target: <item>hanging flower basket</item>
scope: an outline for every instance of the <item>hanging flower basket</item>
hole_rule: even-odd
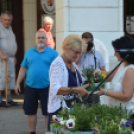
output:
[[[90,92],[94,90],[100,83],[89,83],[89,87],[86,88],[86,90]],[[95,90],[94,94],[97,94],[99,92],[99,88]],[[104,89],[105,87],[105,83],[103,83],[100,87]],[[86,84],[82,83],[81,86],[85,85]]]
[[[100,83],[101,82],[105,79],[106,75],[105,74],[97,75],[93,76],[93,72],[96,70],[91,66],[92,67],[86,68],[83,67],[82,73],[82,77],[85,78],[85,82],[81,84],[83,85],[89,83],[89,87],[86,88],[86,90],[90,92],[94,90]],[[104,82],[101,86],[101,88],[105,88],[105,84]],[[95,94],[99,92],[99,87],[98,89],[96,89],[95,93],[94,91]]]

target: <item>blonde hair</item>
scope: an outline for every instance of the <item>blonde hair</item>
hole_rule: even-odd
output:
[[[44,19],[44,24],[52,23],[53,25],[53,21],[54,22],[52,18],[48,16],[47,15]]]
[[[67,36],[64,40],[62,44],[62,50],[64,51],[66,49],[72,49],[77,50],[81,48],[83,53],[84,51],[85,53],[87,46],[80,36],[77,34],[71,34]]]

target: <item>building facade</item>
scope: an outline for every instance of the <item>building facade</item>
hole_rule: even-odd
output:
[[[43,17],[47,15],[53,17],[55,25],[52,32],[56,43],[56,49],[60,54],[62,53],[61,46],[63,40],[68,34],[73,33],[79,34],[81,36],[82,33],[87,31],[93,33],[94,37],[104,43],[105,46],[109,54],[109,66],[111,70],[117,64],[117,60],[114,56],[114,51],[111,44],[112,40],[114,40],[124,35],[127,35],[134,38],[132,31],[131,33],[127,32],[126,19],[130,20],[130,16],[133,16],[134,14],[132,10],[134,8],[134,4],[133,0],[54,0],[43,0],[49,3],[55,4],[55,11],[53,14],[49,14],[44,11],[42,7],[42,0],[0,0],[0,13],[4,10],[10,10],[13,14],[13,22],[12,26],[17,39],[18,46],[17,59],[18,57],[17,71],[23,58],[23,57],[26,50],[36,45],[34,40],[36,31],[42,26]],[[130,25],[129,28],[133,30]]]

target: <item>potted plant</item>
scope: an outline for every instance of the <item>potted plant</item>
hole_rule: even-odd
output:
[[[66,134],[64,133],[73,134],[79,134],[77,133],[84,134],[131,134],[131,122],[130,118],[132,114],[133,113],[129,112],[120,105],[119,107],[117,106],[113,108],[114,107],[111,108],[105,105],[101,105],[99,104],[95,105],[93,104],[90,108],[87,104],[75,103],[71,106],[70,110],[66,109],[64,109],[61,111],[60,111],[58,115],[54,115],[53,118],[54,123],[52,124],[51,125],[51,132],[55,134]]]
[[[82,107],[81,103],[75,103],[75,101],[73,106],[71,106],[70,110],[66,109],[66,108],[59,112],[59,113],[56,117],[55,119],[53,115],[53,119],[54,123],[52,124],[51,125],[51,131],[56,134],[56,133],[61,134],[67,133],[69,134],[73,134],[71,133],[76,134],[79,132],[83,133],[83,132],[88,134],[92,134],[93,130],[92,128],[93,128],[92,124],[95,120],[94,116],[89,116],[89,109],[88,105],[85,105],[85,103]]]
[[[92,67],[94,66],[89,66],[88,68],[84,68],[83,66],[82,74],[81,75],[87,80],[83,81],[85,82],[81,84],[83,85],[89,83],[89,87],[85,89],[88,89],[86,90],[90,92],[94,90],[92,89],[95,89],[95,86],[96,88],[101,81],[102,83],[102,79],[103,81],[106,76],[105,74],[97,75],[93,76],[93,72],[96,70]],[[105,88],[105,84],[104,82],[101,86],[101,88]],[[98,93],[99,91],[99,89],[96,89],[97,90],[93,93]]]

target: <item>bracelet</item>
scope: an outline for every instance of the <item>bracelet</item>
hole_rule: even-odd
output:
[[[107,95],[107,88],[104,93],[104,95]]]
[[[71,94],[73,90],[72,89],[71,87],[70,89],[70,94]]]

